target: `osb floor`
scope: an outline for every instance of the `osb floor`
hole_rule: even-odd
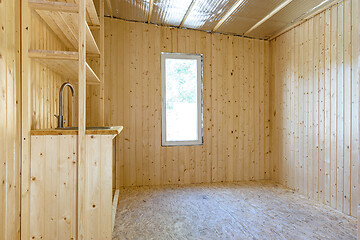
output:
[[[126,188],[120,190],[120,194],[113,239],[257,239],[356,239],[356,219],[336,211],[329,207],[307,199],[298,194],[279,185],[268,181],[247,182],[181,186],[149,187]]]

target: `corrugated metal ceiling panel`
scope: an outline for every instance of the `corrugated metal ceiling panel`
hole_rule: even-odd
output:
[[[289,24],[297,21],[305,17],[306,13],[323,2],[323,0],[294,0],[280,11],[272,17],[257,28],[248,34],[248,36],[256,38],[267,38],[272,36],[281,29],[285,27]]]
[[[147,21],[149,9],[149,1],[151,0],[111,0],[111,3],[114,17],[133,21],[138,21],[143,22]],[[107,7],[105,9],[105,15],[110,15],[110,14]]]
[[[151,19],[151,22],[154,23],[164,25],[175,26],[179,26],[187,11],[192,1],[192,0],[154,0],[154,4],[153,11]]]
[[[232,34],[241,35],[248,30],[259,21],[267,15],[268,15],[271,10],[274,9],[285,0],[266,0],[268,1],[260,0],[252,0],[247,2],[236,10],[229,18],[217,31],[223,33],[228,33]]]
[[[288,5],[281,11],[273,17],[273,20],[282,22],[287,23],[294,20],[307,13],[308,11],[322,3],[325,0],[295,0]]]
[[[217,24],[236,3],[241,0],[154,0],[152,16],[150,22],[157,24],[179,27],[193,1],[195,1],[193,7],[182,27],[207,31],[212,31]],[[216,32],[242,35],[258,22],[270,13],[286,0],[242,0],[240,6],[230,16],[217,30]],[[300,20],[305,17],[313,8],[324,2],[332,2],[334,0],[294,0],[265,22],[246,36],[257,38],[268,38],[293,22]],[[111,0],[114,17],[134,21],[146,22],[148,20],[150,0]],[[107,16],[109,14],[108,9],[105,8]]]
[[[195,29],[198,29],[206,31],[210,31],[214,28],[217,23],[226,13],[238,0],[197,0],[193,8],[185,22],[184,27]]]

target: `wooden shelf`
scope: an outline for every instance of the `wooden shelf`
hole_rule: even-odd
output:
[[[63,12],[69,12],[78,13],[78,5],[74,3],[66,1],[67,2],[57,2],[53,1],[37,0],[29,0],[28,3],[30,8],[36,9],[39,10],[58,11]],[[93,1],[91,0],[86,1],[87,21],[89,25],[98,26],[100,25],[100,21]]]
[[[29,0],[29,7],[33,8],[40,16],[49,26],[60,39],[69,49],[74,50],[78,50],[78,35],[79,31],[78,16],[78,4],[59,2],[53,2],[38,0]],[[89,23],[92,26],[96,26],[100,24],[93,1],[87,1],[88,22],[86,26],[86,48],[88,53],[99,55],[100,53],[99,49],[89,27]]]
[[[29,50],[29,57],[39,62],[55,72],[69,79],[74,80],[78,80],[78,53],[76,52],[63,51],[43,50]],[[86,74],[87,84],[99,84],[100,80],[98,77],[88,64],[86,62]]]

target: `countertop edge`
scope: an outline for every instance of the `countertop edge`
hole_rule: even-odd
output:
[[[54,129],[40,129],[38,130],[32,130],[30,131],[30,135],[34,136],[39,135],[37,136],[44,135],[76,135],[78,134],[78,130],[74,130]],[[111,129],[96,129],[86,130],[85,134],[88,135],[118,135],[123,130],[123,126],[111,126]]]

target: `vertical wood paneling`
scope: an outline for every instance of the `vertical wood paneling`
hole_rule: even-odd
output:
[[[351,125],[351,204],[350,211],[351,209],[351,214],[356,216],[356,212],[360,212],[356,210],[359,203],[359,190],[358,186],[359,176],[359,149],[360,145],[359,140],[359,111],[360,113],[359,104],[359,76],[359,58],[358,60],[359,52],[359,16],[359,8],[360,6],[358,1],[352,1],[352,22],[351,41],[351,52],[352,76],[352,80],[351,93],[352,97],[351,120],[352,118]],[[360,218],[358,214],[358,220]],[[358,232],[360,229],[358,226]]]
[[[61,84],[67,81],[72,81],[75,79],[66,79],[55,73],[43,65],[33,60],[30,64],[31,72],[31,83],[32,87],[31,92],[32,119],[31,126],[32,129],[38,129],[53,128],[57,127],[57,118],[53,116],[59,114],[59,92]],[[63,43],[61,42],[48,26],[40,17],[37,13],[32,12],[31,17],[31,23],[32,31],[31,29],[30,49],[61,50],[67,50]],[[65,88],[64,95],[64,99],[63,104],[64,108],[65,124],[67,126],[71,125],[72,119],[69,114],[70,112],[72,102],[70,101],[71,97],[70,90]],[[75,90],[77,90],[75,84],[74,86]],[[77,91],[75,93],[77,97]]]
[[[111,172],[112,166],[112,161],[109,161],[112,159],[113,155],[112,156],[113,147],[111,143],[114,136],[107,136],[103,135],[105,136],[100,136],[100,145],[101,143],[100,150],[100,183],[101,189],[99,210],[100,214],[100,235],[102,239],[106,239],[110,240],[112,236],[112,226],[111,222],[112,216],[112,208],[109,208],[108,204],[112,202],[112,187],[110,183],[112,182],[112,176]],[[93,223],[91,222],[90,228]],[[106,161],[102,160],[106,159]]]
[[[32,145],[31,159],[30,208],[30,235],[32,239],[67,239],[75,238],[76,208],[76,155],[76,141],[74,136],[34,136],[31,141]]]
[[[344,137],[344,210],[343,210],[346,214],[350,214],[351,192],[351,149],[350,151],[351,143],[351,121],[352,87],[351,68],[352,70],[351,59],[351,1],[345,1],[344,4],[344,54],[344,119],[344,127],[343,131]]]
[[[60,136],[58,140],[58,145],[56,145],[62,149],[59,151],[58,174],[58,178],[55,180],[58,180],[58,199],[62,198],[58,203],[58,217],[59,221],[58,223],[59,239],[71,239],[76,237],[76,203],[74,197],[76,194],[76,161],[77,163],[76,154],[76,146],[75,136]]]
[[[86,157],[87,161],[86,165],[87,172],[86,176],[88,176],[86,179],[86,192],[87,196],[85,196],[86,201],[84,206],[85,212],[85,221],[92,224],[86,224],[85,231],[86,231],[85,235],[91,239],[99,239],[101,235],[100,234],[100,223],[101,217],[99,209],[100,209],[101,185],[100,179],[101,179],[100,171],[101,159],[101,144],[100,137],[86,136],[86,147],[87,145]]]
[[[105,26],[106,66],[105,77],[105,125],[124,125],[124,132],[119,137],[116,152],[124,145],[124,154],[116,154],[116,177],[122,179],[116,181],[117,187],[126,186],[172,184],[250,180],[270,178],[270,70],[270,46],[268,42],[218,34],[212,34],[190,30],[175,29],[106,18]],[[203,53],[203,106],[204,144],[200,146],[161,147],[161,95],[160,52]],[[122,68],[121,72],[116,70]]]
[[[278,170],[274,178],[286,186],[294,189],[314,199],[331,206],[347,214],[356,216],[358,164],[359,138],[359,105],[358,50],[358,12],[353,9],[358,1],[350,0],[345,0],[330,8],[272,41],[275,50],[272,59],[274,63],[272,82],[272,122],[273,168]],[[284,134],[294,134],[292,138],[294,142],[284,141]],[[290,108],[280,100],[284,98],[291,103]],[[288,151],[295,152],[295,157],[287,157]],[[284,69],[291,69],[290,75]],[[288,58],[290,48],[290,60]],[[289,176],[291,181],[287,182]]]
[[[31,150],[30,217],[30,239],[76,239],[76,230],[77,176],[77,135],[45,135],[43,136],[31,136],[31,142],[32,146]],[[112,147],[113,135],[87,135],[86,138],[88,148],[87,155],[87,161],[86,196],[85,211],[86,215],[85,222],[86,235],[91,239],[111,239],[112,229],[111,219],[112,209]]]
[[[19,156],[20,150],[19,138],[20,128],[20,117],[19,113],[20,109],[19,103],[20,99],[20,90],[19,86],[20,82],[19,73],[20,73],[19,62],[19,22],[19,1],[0,1],[0,184],[0,239],[20,239],[20,160]]]
[[[314,148],[309,146],[314,146],[315,140],[313,136],[313,132],[315,131],[314,120],[315,119],[314,112],[315,107],[313,103],[315,89],[314,91],[314,85],[313,81],[310,81],[314,75],[314,67],[313,69],[314,63],[313,55],[314,49],[314,27],[313,20],[315,19],[310,19],[308,23],[309,23],[309,45],[308,43],[309,49],[309,59],[308,86],[309,90],[308,91],[309,96],[308,97],[309,105],[308,103],[309,113],[309,135],[308,137],[309,141],[308,149],[307,147],[309,157],[308,161],[308,173],[307,177],[308,181],[308,196],[313,199],[314,195],[314,190],[315,188],[314,183],[314,179],[315,175],[313,169],[313,165],[315,157],[314,156],[315,152]],[[292,96],[292,102],[295,102],[295,98]],[[295,119],[291,117],[291,121],[294,123]],[[294,69],[295,67],[293,63],[291,63],[293,68]],[[296,132],[293,132],[294,137]],[[295,179],[292,180],[295,182]]]
[[[242,115],[251,116],[250,107],[252,102],[250,98],[251,90],[250,91],[251,66],[252,64],[250,60],[251,44],[251,40],[249,39],[244,39],[244,55],[247,57],[244,57],[244,71],[245,72],[244,79],[244,86],[243,90],[244,98],[244,104],[242,107],[243,110]],[[244,168],[242,168],[247,170],[245,171],[244,172],[244,180],[250,180],[251,174],[250,176],[251,170],[251,159],[250,136],[249,131],[250,133],[250,124],[252,124],[248,121],[244,121]],[[216,55],[213,57],[216,58]],[[246,108],[243,106],[247,106]]]
[[[358,59],[351,63],[356,64],[354,69],[356,69],[355,75],[353,75],[354,79],[360,79],[360,61],[357,56],[360,56],[360,48],[359,44],[360,30],[359,22],[360,18],[359,9],[360,11],[360,5],[358,1],[353,1],[352,21],[354,24],[354,29],[355,29],[352,33],[353,38],[358,40],[353,42],[352,54],[353,59]],[[359,202],[360,198],[360,190],[359,192],[360,178],[359,173],[355,176],[352,177],[356,180],[352,182],[359,185],[353,189],[357,189],[357,194],[355,191],[354,196],[357,196],[357,200],[356,198],[353,199],[355,203],[351,206],[357,205],[357,211],[353,207],[351,211],[357,212],[358,221],[357,223],[358,233],[358,238],[360,235],[360,206]],[[357,102],[353,106],[357,108],[353,108],[354,112],[354,119],[359,120],[358,114],[360,110]],[[355,156],[354,159],[359,160],[359,149],[353,146],[354,151],[353,152]],[[359,142],[359,136],[355,134],[353,135],[354,143],[357,143],[356,147],[360,147]],[[353,91],[358,93],[353,94],[358,98],[354,97],[355,101],[359,100],[357,95],[359,93],[358,89],[354,89]],[[353,83],[356,82],[355,86],[359,86],[359,81],[353,81]],[[353,170],[359,170],[359,165]],[[353,123],[358,126],[358,122]],[[355,31],[358,30],[358,32]],[[357,180],[356,179],[357,176]]]
[[[330,205],[331,199],[331,163],[330,159],[331,149],[331,127],[330,114],[331,106],[330,102],[331,98],[331,86],[330,49],[330,8],[325,13],[325,33],[324,37],[325,41],[325,74],[324,79],[326,79],[324,86],[324,97],[325,121],[324,125],[325,131],[324,139],[325,143],[324,148],[325,146],[324,152],[325,160],[324,175],[325,173],[324,191],[325,201],[327,205]]]
[[[336,207],[337,193],[336,185],[337,181],[336,175],[337,169],[336,148],[337,140],[336,142],[337,120],[337,106],[336,102],[337,90],[337,48],[337,8],[331,8],[331,22],[330,26],[331,30],[331,37],[330,35],[331,47],[330,65],[331,73],[331,100],[330,98],[331,106],[331,120],[330,118],[331,124],[331,157],[331,205],[334,209]]]
[[[30,206],[32,206],[30,212],[30,235],[32,239],[41,239],[45,238],[45,231],[44,227],[45,223],[44,221],[45,205],[44,199],[45,201],[44,185],[45,181],[44,177],[45,169],[45,164],[51,161],[45,162],[46,156],[46,137],[33,137],[31,143],[32,141],[31,158],[31,170],[30,177],[31,175],[30,190]]]
[[[272,159],[270,167],[270,177],[275,181],[279,181],[277,170],[278,157],[277,154],[277,145],[273,144],[271,144],[271,159]],[[274,111],[273,107],[271,104],[270,111],[270,129],[271,141],[278,141],[277,127],[276,122],[272,122],[275,121],[276,115],[276,111]],[[270,42],[271,69],[270,72],[271,76],[271,80],[275,78],[276,68],[275,61],[272,60],[277,56],[276,53],[276,45],[277,47],[276,40]],[[270,104],[271,102],[275,104],[276,104],[276,98],[275,91],[277,83],[277,81],[272,81],[270,85],[271,90],[270,91]],[[294,151],[293,159],[295,159],[295,153]]]
[[[46,148],[44,153],[45,159],[43,159],[45,164],[44,171],[44,197],[45,201],[43,206],[47,206],[44,209],[44,223],[49,223],[49,225],[45,224],[44,239],[53,238],[58,238],[59,236],[58,227],[56,223],[59,218],[58,212],[59,208],[58,194],[59,182],[59,173],[58,169],[59,163],[59,138],[52,136],[48,136],[44,138],[46,142],[50,142],[52,144],[45,144]],[[36,162],[33,166],[33,168],[36,168]],[[44,207],[38,206],[42,209]],[[51,157],[46,158],[50,155]]]
[[[211,166],[211,182],[216,182],[217,180],[217,172],[218,168],[217,164],[218,154],[217,134],[218,116],[219,116],[217,112],[218,110],[218,90],[218,86],[217,81],[213,81],[212,80],[217,77],[213,77],[217,75],[218,67],[219,63],[217,62],[219,61],[216,57],[218,54],[218,46],[216,45],[217,41],[216,37],[218,36],[214,34],[211,35],[212,41],[211,49],[212,53],[212,61],[211,59],[212,65],[211,83],[212,82],[211,97],[212,95],[211,114],[212,121],[211,130],[212,128],[211,135],[211,153],[212,157]],[[205,79],[202,81],[205,82]]]
[[[343,211],[344,195],[344,151],[343,147],[344,131],[343,132],[344,125],[343,121],[344,99],[344,61],[343,54],[344,56],[343,47],[343,37],[344,31],[343,23],[344,19],[343,10],[343,1],[338,6],[338,19],[337,29],[338,33],[337,46],[337,204],[336,208],[341,211]]]
[[[233,38],[234,52],[234,71],[232,72],[233,76],[233,96],[234,102],[232,111],[235,118],[233,128],[234,133],[233,134],[233,148],[234,146],[233,155],[233,159],[240,159],[237,161],[233,161],[233,169],[232,167],[233,175],[233,181],[238,181],[240,173],[236,170],[240,168],[241,157],[240,152],[241,148],[240,135],[239,125],[240,125],[239,119],[240,113],[240,95],[236,93],[238,93],[240,86],[241,82],[236,80],[241,77],[241,71],[242,65],[240,65],[240,57],[239,50],[242,46],[239,38]]]
[[[59,105],[59,90],[62,83],[71,80],[63,78],[59,75],[35,61],[28,59],[27,53],[28,49],[63,50],[67,50],[61,42],[56,36],[36,13],[29,10],[27,6],[27,2],[22,1],[22,57],[22,70],[23,74],[21,94],[22,92],[22,133],[23,137],[22,152],[22,233],[26,239],[33,230],[29,228],[29,221],[33,214],[29,205],[31,201],[30,186],[32,182],[30,179],[30,152],[29,133],[30,129],[53,128],[57,127],[57,120],[54,115],[59,113],[58,107]],[[75,228],[70,230],[67,226],[70,221],[75,221],[74,217],[71,218],[69,211],[76,211],[69,206],[66,207],[67,211],[64,215],[57,215],[57,209],[61,210],[63,206],[60,204],[53,208],[49,212],[48,218],[53,218],[52,216],[56,215],[62,219],[63,223],[54,233],[51,228],[50,233],[42,232],[42,238],[48,235],[68,238],[67,237],[75,236]],[[71,125],[73,119],[72,114],[76,113],[71,106],[68,91],[66,90],[64,96],[64,110],[66,121],[66,126]],[[19,86],[17,91],[21,91]],[[5,1],[9,3],[14,1]],[[50,190],[55,192],[55,189]],[[47,199],[51,202],[52,199]],[[77,89],[75,93],[77,96]]]
[[[269,42],[265,42],[265,50],[264,48],[265,54],[265,62],[264,66],[265,70],[265,83],[264,90],[265,88],[264,97],[264,103],[265,115],[264,113],[265,120],[264,118],[265,124],[265,147],[264,151],[265,157],[265,161],[264,178],[266,179],[270,179],[272,175],[272,171],[271,146],[270,142],[271,140],[270,136],[271,132],[271,107],[270,103],[271,97],[271,92],[270,94],[271,88],[270,81],[272,74],[271,68],[272,64],[271,61],[272,53],[270,50],[270,44]],[[241,63],[240,61],[240,65],[242,66]],[[241,73],[243,72],[242,70]]]

